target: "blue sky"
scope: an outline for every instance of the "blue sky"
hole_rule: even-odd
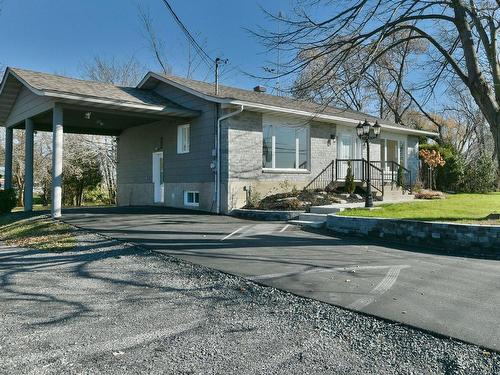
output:
[[[165,41],[168,58],[174,74],[185,75],[186,71],[188,51],[186,39],[160,0],[3,0],[3,10],[0,16],[0,34],[2,38],[0,61],[4,65],[79,77],[82,73],[82,65],[96,56],[125,60],[134,55],[140,62],[154,70],[159,70],[147,46],[138,16],[138,4],[145,9],[149,9],[157,32]],[[217,56],[229,59],[230,63],[226,68],[227,72],[222,76],[222,83],[247,88],[254,86],[257,82],[243,73],[262,73],[261,67],[276,59],[274,55],[268,54],[255,38],[248,33],[245,28],[255,29],[259,25],[266,27],[274,27],[261,11],[260,5],[276,14],[280,10],[285,13],[291,10],[291,0],[256,1],[252,0],[171,0],[171,5],[188,28],[206,48],[207,52],[213,57]],[[195,72],[195,78],[211,80],[208,69],[202,66]]]

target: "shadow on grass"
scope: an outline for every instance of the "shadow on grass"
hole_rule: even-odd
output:
[[[0,218],[0,239],[10,244],[22,247],[28,247],[40,250],[67,251],[75,247],[76,241],[73,228],[66,224],[52,220],[46,215],[35,213],[11,213]]]

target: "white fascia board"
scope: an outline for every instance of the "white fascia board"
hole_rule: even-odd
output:
[[[106,105],[110,105],[128,108],[157,111],[160,112],[164,111],[166,107],[165,106],[147,105],[132,103],[126,103],[115,101],[88,97],[71,94],[60,93],[58,92],[45,91],[43,94],[45,96],[57,98],[61,99],[74,100],[93,103]]]
[[[242,105],[246,108],[250,108],[290,114],[299,116],[308,117],[314,120],[315,119],[324,120],[330,122],[338,122],[356,125],[361,121],[359,120],[353,119],[346,117],[324,114],[286,108],[267,105],[263,104],[241,101],[230,101],[229,104],[238,105]],[[406,134],[419,135],[432,137],[439,135],[434,132],[406,128],[380,123],[381,127],[392,131]]]
[[[156,73],[149,72],[138,85],[137,88],[141,89],[146,82],[150,78],[154,78],[162,82],[170,85],[181,90],[198,97],[212,102],[224,104],[231,104],[234,99],[220,98],[205,94],[178,83]]]

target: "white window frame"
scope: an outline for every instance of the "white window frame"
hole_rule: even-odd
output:
[[[190,152],[190,124],[184,124],[182,125],[178,125],[177,130],[177,154],[185,154]],[[185,135],[186,139],[183,139]]]
[[[276,157],[275,152],[276,144],[275,127],[291,128],[295,128],[292,126],[288,126],[285,124],[281,124],[267,123],[262,126],[270,126],[271,128],[272,159],[272,167],[264,167],[261,169],[265,172],[290,172],[305,173],[309,173],[311,167],[310,142],[310,125],[308,124],[304,126],[306,133],[307,155],[307,168],[277,168],[275,162],[276,164]],[[300,159],[299,138],[295,137],[295,165],[299,166]]]
[[[184,191],[184,205],[187,206],[195,207],[199,207],[199,199],[200,201],[199,191]],[[189,194],[193,194],[193,202],[189,202],[188,199]],[[196,195],[198,198],[198,202],[196,202]]]

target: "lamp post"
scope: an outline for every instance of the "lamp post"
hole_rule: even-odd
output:
[[[370,159],[370,140],[375,139],[380,135],[381,127],[376,120],[375,125],[370,125],[366,119],[363,124],[360,121],[356,128],[357,134],[362,141],[366,143],[367,147],[367,192],[365,202],[365,208],[373,207],[373,197],[371,187]]]

